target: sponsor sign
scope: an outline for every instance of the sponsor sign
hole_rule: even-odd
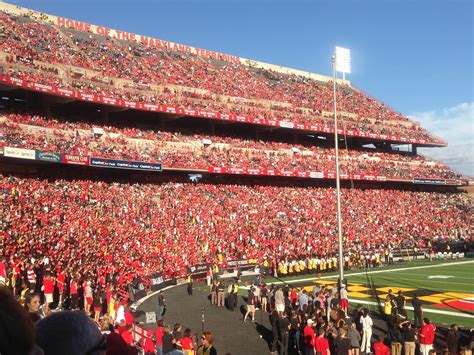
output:
[[[158,290],[164,287],[163,284],[164,284],[164,280],[162,274],[163,273],[158,272],[156,273],[154,273],[149,276],[150,284],[151,289],[154,291]]]
[[[416,184],[424,184],[441,185],[446,185],[446,180],[438,179],[419,178],[413,178],[413,183]]]
[[[146,291],[142,281],[140,277],[135,277],[129,287],[129,296],[132,301],[133,302],[139,299],[144,297],[146,295]]]
[[[208,263],[203,263],[205,264],[199,264],[187,267],[187,270],[189,274],[203,273],[207,272],[207,270],[212,266]]]
[[[60,163],[62,162],[62,154],[51,152],[39,151],[37,150],[35,154],[35,156],[36,160],[47,161],[49,162]]]
[[[108,159],[92,157],[90,159],[90,165],[92,166],[108,168],[125,169],[134,170],[157,171],[161,171],[163,166],[159,163],[151,163],[131,161]]]
[[[62,162],[66,164],[83,165],[89,165],[89,157],[85,156],[80,156],[65,154],[63,154],[62,157]]]
[[[279,124],[280,127],[287,128],[294,128],[294,123],[292,122],[284,121],[280,121]]]
[[[35,150],[19,148],[11,147],[4,147],[4,156],[7,157],[23,159],[35,160]]]
[[[237,260],[232,260],[227,262],[227,266],[230,267],[236,267],[238,266],[243,267],[247,266],[254,265],[257,263],[257,259],[241,259]]]

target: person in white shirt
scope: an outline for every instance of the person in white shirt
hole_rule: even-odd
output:
[[[369,314],[368,308],[363,310],[363,315],[360,319],[360,323],[362,324],[363,334],[362,338],[361,351],[362,352],[370,353],[371,351],[371,343],[372,331],[373,321]]]

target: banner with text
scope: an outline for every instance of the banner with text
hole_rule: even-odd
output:
[[[90,166],[93,166],[107,168],[125,169],[134,170],[157,171],[162,171],[162,165],[158,163],[150,163],[133,161],[129,161],[110,159],[91,157],[90,160]]]
[[[35,150],[19,148],[11,147],[4,147],[4,156],[6,157],[17,158],[22,159],[35,160],[36,156],[35,155]]]

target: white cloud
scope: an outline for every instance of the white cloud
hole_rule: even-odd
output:
[[[447,148],[425,148],[417,150],[419,153],[440,161],[457,171],[467,176],[474,177],[474,102],[469,103],[462,103],[452,107],[439,110],[425,112],[415,113],[408,115],[411,119],[420,122],[423,127],[433,134],[449,142]]]

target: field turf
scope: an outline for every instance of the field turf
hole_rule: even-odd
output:
[[[405,293],[407,300],[407,307],[411,306],[411,298],[416,293],[423,303],[425,311],[424,316],[439,324],[448,324],[455,323],[463,327],[474,328],[474,260],[467,259],[455,260],[440,260],[432,261],[424,260],[400,262],[394,265],[385,267],[345,271],[348,284],[349,297],[352,305],[360,303],[373,311],[381,312],[381,307],[389,288],[395,293],[401,290]],[[292,284],[299,288],[303,287],[309,290],[317,283],[332,286],[338,277],[337,273],[328,273],[319,275],[303,275],[295,277],[281,279],[265,278],[266,284],[283,282]],[[413,316],[409,309],[408,314],[411,320]]]

